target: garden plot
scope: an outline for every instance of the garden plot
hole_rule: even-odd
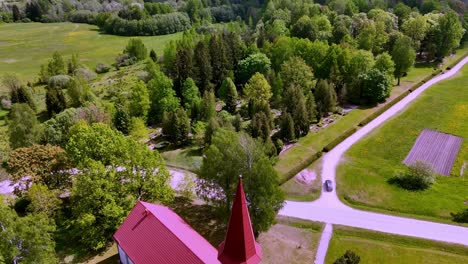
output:
[[[419,136],[411,150],[402,163],[409,165],[416,161],[423,161],[431,164],[436,173],[447,176],[450,175],[451,170],[460,149],[463,139],[460,137],[428,129],[424,129]]]

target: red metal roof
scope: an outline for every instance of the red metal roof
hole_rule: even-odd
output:
[[[167,207],[139,201],[135,206],[115,234],[114,239],[132,261],[136,264],[154,264],[158,263],[173,264],[196,263],[220,263],[217,259],[217,251],[213,246],[194,230],[181,218],[177,214]]]
[[[239,179],[236,193],[231,212],[231,214],[225,240],[220,245],[218,249],[219,253],[218,259],[224,264],[256,264],[260,262],[262,254],[261,247],[255,240],[249,214],[246,200],[244,190],[243,191],[242,179]]]

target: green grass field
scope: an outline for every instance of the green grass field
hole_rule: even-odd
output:
[[[353,228],[335,225],[329,247],[325,263],[332,263],[346,252],[346,250],[351,250],[358,254],[361,258],[361,263],[365,264],[369,263],[390,264],[424,263],[425,264],[459,264],[468,263],[468,247],[452,244],[388,234]]]
[[[4,73],[13,72],[19,75],[22,80],[34,81],[37,77],[41,65],[47,62],[51,57],[54,51],[58,51],[67,59],[74,53],[78,53],[82,63],[93,70],[98,62],[109,63],[113,63],[116,56],[124,49],[129,37],[125,37],[100,34],[96,26],[84,24],[62,23],[52,23],[48,24],[36,23],[12,23],[10,24],[0,24],[0,73]],[[168,41],[179,38],[182,33],[178,33],[169,35],[148,37],[140,37],[144,42],[148,50],[154,49],[158,55],[161,55],[165,45]]]
[[[468,162],[468,142],[465,140],[458,155],[450,176],[437,176],[436,182],[429,189],[422,191],[407,191],[395,185],[389,184],[388,180],[395,176],[398,171],[404,171],[406,167],[402,163],[421,131],[426,128],[441,131],[468,138],[468,93],[466,89],[468,81],[468,64],[453,78],[442,82],[428,89],[405,110],[371,133],[352,147],[345,155],[337,173],[337,190],[341,199],[353,205],[368,209],[409,215],[414,217],[431,218],[442,221],[451,221],[450,212],[458,212],[465,208],[468,201],[468,176],[459,176],[462,165]]]

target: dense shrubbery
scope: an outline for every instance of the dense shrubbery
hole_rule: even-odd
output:
[[[191,25],[189,17],[184,13],[171,13],[167,14],[155,15],[154,17],[140,20],[128,20],[115,16],[108,18],[103,25],[99,25],[101,30],[109,34],[112,34],[126,36],[148,36],[170,34],[189,29]]]

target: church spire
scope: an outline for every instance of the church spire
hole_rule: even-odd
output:
[[[225,239],[220,245],[218,249],[218,260],[223,264],[256,264],[260,262],[262,253],[261,250],[261,246],[255,241],[244,191],[242,183],[242,178],[239,178],[239,181],[231,212],[228,228]]]

